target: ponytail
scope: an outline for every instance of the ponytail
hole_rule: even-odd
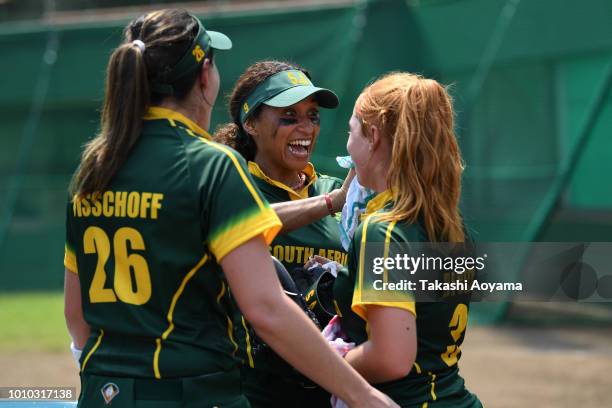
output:
[[[142,119],[151,104],[160,102],[164,96],[153,92],[151,85],[170,71],[188,50],[199,30],[200,24],[197,19],[184,10],[168,9],[151,12],[132,21],[124,30],[124,41],[111,55],[107,69],[104,104],[101,115],[100,131],[84,148],[80,165],[72,180],[70,188],[71,194],[81,197],[106,190],[113,178],[125,162],[131,150],[138,141],[142,126]],[[198,68],[173,84],[174,98],[182,100],[193,86],[201,70],[201,64]],[[208,56],[212,63],[212,49]]]
[[[143,117],[149,104],[150,93],[143,51],[135,43],[124,43],[115,50],[111,56],[107,69],[105,93],[105,100],[101,116],[101,128],[97,136],[86,145],[82,155],[81,163],[73,179],[70,192],[81,197],[88,194],[105,190],[118,170],[125,162],[130,151],[138,140],[141,130]]]

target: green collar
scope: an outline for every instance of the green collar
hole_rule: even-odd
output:
[[[173,127],[177,127],[175,122],[179,122],[187,127],[187,130],[191,132],[193,136],[199,136],[212,141],[211,135],[193,121],[177,111],[157,106],[150,106],[143,119],[146,120],[154,120],[167,119]]]
[[[284,184],[267,176],[255,162],[249,160],[248,165],[249,172],[254,176],[265,181],[269,184],[279,188],[288,192],[291,200],[295,200],[308,198],[308,191],[310,186],[318,179],[313,165],[309,162],[306,167],[302,171],[308,176],[308,182],[300,191],[296,191]]]

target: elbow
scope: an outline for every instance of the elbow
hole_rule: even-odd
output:
[[[378,367],[379,375],[389,381],[400,379],[406,377],[412,369],[415,361],[416,353],[404,350],[394,353],[388,353],[384,354],[384,357],[378,360]]]
[[[256,331],[259,336],[264,337],[269,333],[272,333],[279,328],[281,323],[279,317],[279,313],[276,312],[281,305],[271,299],[266,299],[245,306],[242,311],[246,319]]]

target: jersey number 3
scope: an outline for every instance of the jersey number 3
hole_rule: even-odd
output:
[[[442,353],[441,357],[444,362],[450,367],[456,364],[458,360],[458,354],[460,351],[460,347],[456,344],[459,340],[466,329],[468,318],[468,309],[466,305],[459,303],[456,307],[453,313],[449,326],[451,330],[450,333],[455,343],[451,345],[447,346],[446,352]]]
[[[86,229],[84,236],[84,254],[97,254],[98,256],[95,272],[89,289],[90,303],[116,302],[117,298],[122,302],[135,305],[143,305],[151,298],[151,280],[148,265],[144,257],[136,253],[128,254],[128,243],[132,250],[145,250],[145,245],[142,236],[136,229],[125,227],[118,229],[113,238],[113,247],[115,262],[114,280],[113,289],[105,287],[107,277],[105,266],[111,254],[111,247],[109,237],[101,228],[92,226]],[[131,271],[133,271],[133,280]]]

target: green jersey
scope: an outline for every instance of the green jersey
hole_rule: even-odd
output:
[[[269,244],[281,227],[280,221],[252,180],[244,160],[232,149],[211,141],[208,134],[183,115],[167,109],[152,106],[145,117],[140,137],[106,191],[71,200],[67,207],[65,265],[67,269],[79,275],[84,316],[93,331],[82,353],[81,367],[84,374],[159,379],[190,377],[227,372],[239,372],[233,319],[237,312],[235,304],[230,298],[227,282],[219,265],[223,257],[253,237],[263,235]]]
[[[240,334],[241,354],[245,362],[244,374],[245,378],[245,392],[254,407],[301,406],[329,406],[329,394],[294,371],[291,366],[270,350],[263,353],[252,353],[250,339],[244,330]],[[271,254],[281,261],[289,272],[298,267],[302,267],[311,255],[319,255],[346,265],[347,255],[341,245],[338,222],[333,216],[327,216],[315,222],[285,234],[280,234],[276,236],[270,247]],[[311,163],[304,170],[308,178],[306,186],[299,192],[265,175],[256,163],[248,162],[249,170],[254,177],[256,183],[269,202],[276,203],[322,195],[342,186],[340,179],[316,174]]]
[[[281,261],[290,273],[295,267],[302,267],[311,255],[319,255],[345,265],[347,261],[347,255],[340,242],[338,219],[331,216],[327,216],[315,222],[285,234],[278,234],[270,246],[271,254]],[[336,178],[317,174],[311,163],[303,170],[309,179],[306,185],[299,193],[289,187],[266,176],[255,162],[248,162],[249,170],[254,177],[256,184],[270,203],[277,203],[323,195],[341,187],[342,181]]]
[[[456,302],[415,302],[413,293],[407,292],[394,293],[393,302],[377,301],[361,296],[367,290],[364,286],[364,264],[367,243],[378,243],[368,247],[368,257],[389,257],[389,248],[403,243],[428,241],[426,234],[420,226],[378,220],[376,215],[391,209],[393,204],[390,191],[378,195],[368,203],[362,223],[355,232],[349,249],[348,268],[341,270],[334,284],[334,297],[344,331],[358,345],[368,341],[368,315],[367,310],[370,305],[401,308],[415,315],[417,331],[417,354],[413,369],[405,378],[374,385],[403,407],[477,407],[481,405],[476,397],[467,391],[464,386],[464,380],[459,376],[457,363],[461,355],[460,348],[464,338],[468,315],[469,303],[469,295]],[[380,254],[372,253],[381,250]]]

